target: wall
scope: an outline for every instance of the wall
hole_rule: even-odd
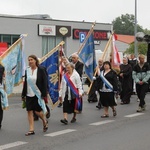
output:
[[[46,19],[36,19],[26,18],[14,17],[4,16],[0,16],[0,34],[22,34],[27,33],[28,35],[25,39],[25,52],[26,56],[30,55],[31,54],[36,54],[38,58],[39,57],[42,57],[42,36],[38,36],[38,24],[57,25],[62,25],[71,26],[71,30],[75,29],[73,28],[86,29],[90,29],[92,25],[92,23],[86,22],[65,21],[56,20]],[[78,51],[79,47],[80,47],[79,40],[73,40],[72,35],[71,37],[67,37],[65,41],[65,49],[67,56],[69,56],[73,53]],[[111,24],[107,24],[97,23],[96,24],[94,28],[96,30],[110,30],[112,29],[112,25]],[[95,49],[99,49],[103,50],[105,48],[107,41],[101,41],[101,44],[99,45],[95,45]]]

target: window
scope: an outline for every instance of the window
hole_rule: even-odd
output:
[[[5,42],[9,45],[7,46],[10,46],[19,39],[20,35],[8,35],[6,34],[2,35],[1,33],[0,38],[0,42]]]
[[[43,36],[42,39],[42,56],[46,55],[49,51],[56,47],[62,40],[63,42],[63,37],[49,37]]]

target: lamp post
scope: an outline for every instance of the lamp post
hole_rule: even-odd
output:
[[[137,30],[137,0],[135,0],[135,18],[134,23],[135,21],[134,30],[134,36],[135,34],[134,41],[134,52],[136,58],[138,54],[137,49],[137,42],[136,38]]]

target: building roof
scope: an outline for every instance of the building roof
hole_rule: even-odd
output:
[[[134,42],[134,36],[130,35],[125,35],[117,34],[117,41],[120,41],[125,43],[130,44]]]

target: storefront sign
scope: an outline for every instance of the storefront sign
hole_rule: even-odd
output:
[[[94,40],[98,40],[96,41],[103,40],[108,40],[110,35],[110,31],[102,30],[94,30]],[[84,29],[73,29],[73,39],[79,39],[79,33],[82,32],[86,34],[87,35],[89,31],[90,30]]]
[[[56,35],[59,36],[63,36],[67,37],[71,36],[71,26],[56,26]]]
[[[52,25],[38,25],[38,32],[39,30],[38,35],[51,36],[55,36],[56,34],[56,27]]]

